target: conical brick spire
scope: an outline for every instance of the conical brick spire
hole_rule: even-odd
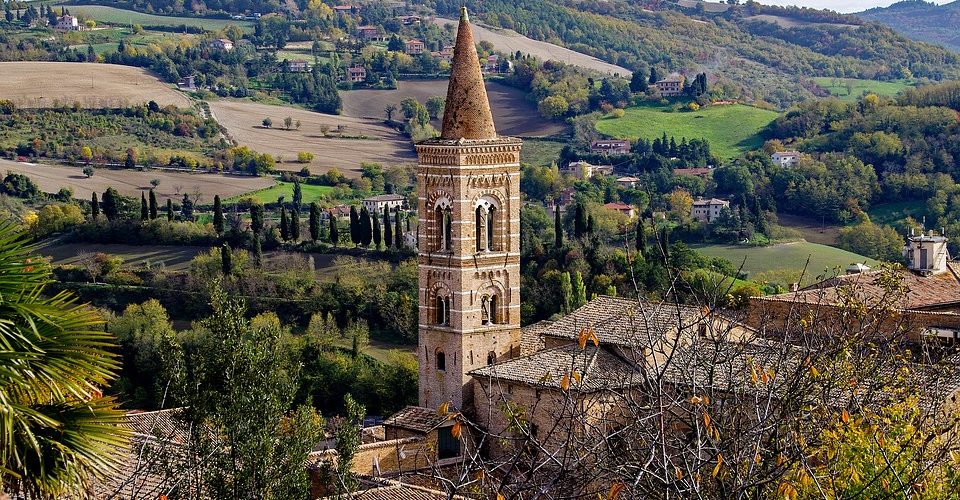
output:
[[[441,138],[451,140],[462,139],[489,139],[496,138],[496,132],[479,64],[478,56],[466,9],[462,7],[450,76],[442,127]]]

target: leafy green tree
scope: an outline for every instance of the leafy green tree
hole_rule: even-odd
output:
[[[317,202],[313,202],[310,204],[309,221],[309,229],[311,240],[315,242],[319,240],[320,236],[320,208]]]
[[[30,498],[80,497],[86,493],[86,478],[94,474],[106,474],[119,464],[129,433],[122,424],[125,418],[112,398],[98,396],[101,388],[109,387],[119,367],[113,336],[99,328],[104,323],[95,309],[77,303],[69,292],[50,292],[44,289],[53,279],[50,267],[41,260],[30,257],[25,234],[9,221],[0,225],[0,274],[7,277],[0,285],[3,300],[0,313],[4,327],[0,329],[4,355],[0,379],[0,480],[6,491],[18,491]]]
[[[443,112],[445,107],[445,98],[442,96],[431,96],[426,100],[425,106],[431,118],[439,118]]]
[[[647,91],[649,87],[648,82],[646,78],[646,73],[642,71],[634,71],[630,83],[630,90],[635,93],[642,93]]]
[[[95,172],[94,168],[88,165],[83,167],[82,172],[87,178],[88,178],[92,177]]]
[[[221,199],[219,195],[215,195],[213,209],[213,225],[214,229],[218,235],[222,235],[225,229],[225,221]]]
[[[891,262],[899,262],[903,261],[902,252],[904,241],[895,228],[888,226],[880,226],[868,221],[852,226],[848,226],[841,228],[837,237],[837,245],[842,248],[874,259]]]
[[[303,466],[308,454],[323,435],[323,420],[308,403],[295,408],[294,404],[299,378],[299,366],[283,339],[288,335],[275,314],[269,312],[247,321],[246,308],[242,301],[228,298],[219,285],[215,284],[211,293],[212,315],[201,322],[190,342],[184,345],[185,358],[181,389],[187,421],[191,424],[190,446],[193,456],[204,457],[204,467],[194,467],[188,475],[198,483],[194,486],[214,498],[306,498],[310,490],[309,470]]]
[[[580,271],[575,271],[572,276],[571,281],[572,294],[571,303],[571,310],[574,310],[586,304],[587,302],[587,293],[585,284],[582,275]]]
[[[562,301],[562,313],[567,314],[573,310],[573,291],[570,273],[568,272],[563,272],[560,277],[560,290]]]
[[[289,223],[285,207],[281,206],[280,211],[280,219],[279,223],[280,227],[280,236],[283,241],[289,241],[290,237],[289,228]]]
[[[267,117],[262,120],[262,124],[265,128],[269,128],[271,127],[273,123],[271,118]]]
[[[352,464],[357,450],[362,441],[361,430],[359,425],[366,413],[366,409],[355,401],[348,392],[344,397],[345,413],[334,433],[337,442],[336,447],[338,460],[337,469],[338,484],[336,489],[339,493],[346,494],[354,492],[357,488],[358,484],[352,472]]]
[[[149,219],[153,220],[157,219],[158,215],[158,203],[155,191],[152,188],[149,192],[148,202],[149,200]]]
[[[157,409],[163,407],[168,398],[170,383],[175,381],[182,359],[182,347],[165,308],[155,299],[151,299],[141,304],[129,304],[120,315],[112,317],[107,324],[107,331],[115,336],[120,346],[123,360],[121,372],[116,385],[118,392],[132,398],[129,405],[142,409]]]
[[[141,192],[140,221],[147,221],[149,218],[149,213],[148,204],[146,198],[145,193]]]
[[[105,216],[111,221],[117,220],[119,213],[119,194],[114,188],[108,187],[106,191],[103,193],[101,207]]]

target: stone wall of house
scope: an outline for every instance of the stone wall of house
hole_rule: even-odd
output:
[[[429,467],[434,463],[436,456],[437,433],[434,431],[425,435],[421,434],[416,436],[364,444],[359,446],[353,460],[351,469],[355,474],[367,476],[393,475],[402,471],[408,472]],[[331,449],[310,454],[309,461],[316,465],[311,468],[311,479],[314,498],[329,494],[323,490],[327,479],[322,477],[320,464],[326,462],[335,468],[337,461],[337,452]]]

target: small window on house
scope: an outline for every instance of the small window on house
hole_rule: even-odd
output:
[[[701,337],[706,337],[707,335],[707,325],[703,323],[699,323],[701,324],[698,324],[698,335]]]
[[[460,456],[460,443],[459,439],[453,436],[452,430],[452,426],[437,428],[438,437],[437,449],[438,455],[438,459],[442,460]]]
[[[497,357],[495,352],[494,351],[490,351],[487,356],[487,365],[491,365],[495,363]]]
[[[443,351],[437,351],[435,355],[436,365],[436,369],[439,371],[445,371],[445,355]]]

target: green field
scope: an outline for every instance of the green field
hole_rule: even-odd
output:
[[[293,196],[293,183],[285,182],[278,182],[276,185],[266,189],[230,198],[224,201],[231,203],[244,199],[252,198],[262,203],[275,203],[281,195],[287,202],[291,201]],[[303,199],[303,203],[309,203],[326,198],[332,195],[335,190],[335,187],[312,185],[301,183]]]
[[[177,40],[183,37],[191,37],[195,35],[186,35],[179,33],[172,33],[146,30],[138,34],[133,34],[130,28],[121,27],[93,31],[75,32],[68,34],[71,38],[67,40],[71,48],[86,50],[87,46],[92,46],[97,55],[116,51],[120,40],[123,39],[126,44],[141,48],[156,43],[161,43],[165,40]]]
[[[821,87],[830,92],[831,95],[837,97],[846,102],[854,102],[859,98],[866,93],[873,93],[883,96],[891,96],[896,95],[906,88],[914,86],[914,83],[906,80],[888,81],[881,81],[857,79],[822,77],[818,77],[813,80]]]
[[[161,16],[105,6],[95,5],[69,6],[71,14],[89,17],[100,23],[104,23],[116,25],[127,25],[138,24],[142,26],[178,26],[183,25],[202,28],[206,30],[219,30],[231,25],[236,25],[247,31],[252,31],[253,27],[252,22],[226,19],[216,19],[185,17]]]
[[[866,257],[833,247],[803,241],[760,247],[753,247],[733,245],[691,245],[698,251],[707,256],[725,258],[733,263],[735,267],[740,268],[741,264],[751,280],[760,281],[775,281],[783,283],[797,281],[803,271],[803,278],[799,281],[804,285],[816,282],[820,276],[830,276],[854,263],[865,263],[869,266],[875,266],[877,262]]]
[[[521,162],[537,166],[548,166],[556,162],[565,143],[555,141],[536,139],[525,139],[521,151]]]
[[[917,221],[921,221],[926,215],[926,203],[923,201],[917,201],[907,201],[879,204],[873,206],[867,212],[872,222],[876,224],[885,225],[891,225],[895,224],[909,216]]]
[[[628,108],[623,118],[605,117],[598,121],[596,130],[608,136],[631,139],[644,138],[650,140],[661,137],[664,132],[669,136],[675,136],[678,143],[682,138],[693,139],[705,139],[709,141],[713,153],[725,159],[734,157],[744,152],[757,149],[763,144],[759,132],[778,116],[778,112],[737,104],[733,105],[709,106],[697,111],[673,111],[670,106],[648,105]]]

